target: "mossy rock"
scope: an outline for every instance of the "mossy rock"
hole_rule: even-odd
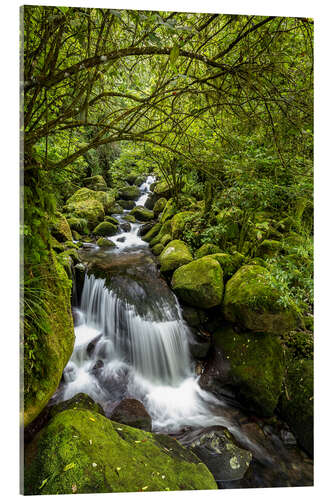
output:
[[[140,189],[136,186],[127,186],[122,188],[121,188],[118,193],[118,197],[122,200],[136,200],[140,195]]]
[[[60,253],[58,252],[63,252],[64,248],[62,243],[61,243],[55,238],[51,235],[50,239],[50,243],[51,247],[55,252]]]
[[[113,236],[117,231],[118,227],[110,222],[101,222],[98,226],[97,225],[93,231],[93,234],[100,236]]]
[[[65,208],[74,217],[81,219],[86,219],[89,228],[93,227],[100,221],[104,219],[105,212],[102,203],[94,198],[77,201],[68,201]],[[90,192],[94,193],[93,191]]]
[[[183,265],[187,264],[193,260],[191,253],[187,245],[183,241],[179,240],[172,240],[164,249],[160,256],[161,272],[168,272],[173,271]]]
[[[108,192],[95,191],[87,188],[81,188],[74,193],[67,201],[67,206],[77,203],[82,203],[80,202],[95,200],[101,203],[104,211],[110,211],[114,205],[115,199],[113,192],[110,191]]]
[[[105,216],[104,221],[106,222],[110,222],[115,225],[117,226],[119,225],[119,221],[114,217],[110,216]]]
[[[226,284],[223,305],[223,313],[226,319],[234,323],[237,323],[250,330],[260,332],[273,333],[277,334],[294,329],[299,321],[297,308],[291,300],[286,307],[280,300],[280,294],[276,281],[270,274],[268,270],[260,266],[247,265],[241,267]]]
[[[248,265],[258,265],[263,267],[267,267],[267,262],[263,259],[259,257],[256,257],[252,259],[248,262]]]
[[[189,263],[180,267],[174,272],[171,285],[174,291],[179,298],[186,303],[192,306],[207,309],[218,305],[221,303],[223,295],[223,272],[218,262],[210,256],[206,256]],[[172,244],[171,242],[168,246]]]
[[[173,239],[177,239],[181,237],[183,233],[187,219],[188,217],[193,215],[193,212],[189,211],[183,211],[185,212],[180,212],[173,216],[171,220],[171,234],[173,238]]]
[[[146,178],[145,176],[138,176],[134,183],[135,185],[139,187],[145,182]]]
[[[122,208],[126,210],[130,210],[134,208],[135,206],[135,202],[132,200],[124,200],[120,199],[119,201],[118,199],[118,203],[121,207]]]
[[[131,185],[136,184],[136,181],[138,177],[138,174],[134,172],[130,172],[132,173],[127,174],[125,178],[126,182]]]
[[[195,258],[197,259],[205,256],[220,253],[218,254],[223,253],[221,249],[216,245],[211,243],[204,243],[195,253]]]
[[[158,181],[154,187],[154,195],[159,198],[164,198],[169,199],[171,195],[171,190],[167,182],[165,181],[160,181],[159,183]]]
[[[130,213],[130,215],[134,216],[137,221],[142,222],[146,222],[151,220],[154,219],[154,215],[153,211],[147,209],[141,206],[136,206]]]
[[[167,245],[171,240],[172,242],[172,236],[170,234],[166,234],[162,236],[160,242],[163,246]]]
[[[156,223],[142,238],[142,240],[146,242],[150,242],[159,232],[162,226],[160,223]]]
[[[128,214],[124,216],[123,219],[128,222],[132,223],[136,223],[136,220],[134,216],[129,214]]]
[[[152,247],[158,243],[160,243],[163,236],[167,234],[171,234],[171,220],[169,220],[164,223],[163,223],[161,228],[157,235],[152,239],[151,239],[149,243],[151,247]]]
[[[117,202],[116,202],[113,207],[113,214],[122,214],[124,210],[124,208]]]
[[[104,493],[119,492],[217,489],[216,483],[211,473],[198,457],[168,436],[155,434],[114,422],[97,413],[87,410],[65,410],[54,417],[48,425],[34,439],[26,448],[25,459],[25,495],[41,494]]]
[[[72,231],[76,231],[81,234],[84,234],[88,232],[88,224],[86,219],[85,218],[73,217],[68,217],[67,221]]]
[[[228,367],[228,374],[225,380],[221,380],[222,385],[232,388],[241,402],[248,408],[263,416],[272,416],[277,405],[282,389],[284,370],[284,362],[283,349],[277,336],[273,336],[269,334],[253,332],[237,333],[230,327],[217,330],[213,336],[213,344],[223,352],[225,362]]]
[[[285,380],[285,389],[282,395],[280,403],[280,412],[282,417],[288,424],[296,436],[299,443],[307,452],[311,456],[313,456],[313,360],[293,360],[289,363]]]
[[[48,257],[48,261],[41,268],[41,286],[46,293],[44,299],[44,305],[47,312],[49,327],[47,335],[40,336],[38,344],[38,350],[34,352],[36,364],[44,375],[39,379],[31,379],[29,374],[25,377],[24,384],[24,427],[32,422],[44,408],[59,385],[63,371],[72,353],[74,344],[74,332],[71,308],[71,281],[66,274],[64,268],[59,262],[55,253],[51,251]],[[29,336],[29,330],[24,333]]]
[[[156,217],[163,211],[167,203],[167,199],[165,198],[159,198],[154,205],[153,210],[155,218]]]
[[[259,257],[266,258],[274,257],[280,253],[283,247],[282,243],[279,241],[266,239],[260,244],[256,251],[256,255]]]
[[[98,413],[105,416],[104,411],[100,404],[96,403],[90,396],[84,393],[79,393],[70,399],[49,407],[49,417],[52,418],[58,414],[64,411],[72,409],[75,410],[79,409],[84,410],[89,410],[95,413]]]
[[[221,253],[215,253],[210,256],[219,262],[223,272],[224,281],[227,281],[241,266],[245,258],[242,254],[238,252],[234,252],[233,254]]]
[[[57,212],[56,215],[56,220],[52,226],[52,234],[58,241],[62,242],[73,239],[72,236],[71,229],[65,216],[59,212]]]
[[[102,248],[108,248],[115,247],[116,245],[114,242],[104,237],[102,237],[97,240],[97,245]]]
[[[165,206],[161,215],[161,222],[162,224],[173,217],[177,212],[177,208],[176,206],[173,198],[170,198],[167,202]]]
[[[156,256],[160,255],[164,248],[164,245],[160,243],[156,244],[152,249],[152,253]]]
[[[103,190],[107,188],[107,184],[102,175],[96,175],[94,176],[85,178],[84,181],[84,185],[88,188],[94,190]]]

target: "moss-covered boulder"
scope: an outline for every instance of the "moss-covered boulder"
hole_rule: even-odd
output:
[[[282,394],[280,405],[280,412],[282,417],[288,424],[295,434],[300,445],[313,457],[313,361],[304,359],[298,360],[293,359],[288,365],[285,381],[285,388]]]
[[[178,268],[174,273],[172,279],[172,287],[178,297],[186,303],[192,306],[207,309],[218,305],[221,303],[223,295],[223,272],[218,262],[210,256],[206,256],[189,263]],[[167,247],[172,244],[172,241]]]
[[[130,213],[130,215],[134,216],[137,221],[144,222],[151,220],[155,217],[153,211],[147,209],[142,206],[136,206]]]
[[[74,230],[80,234],[86,234],[88,231],[88,223],[86,219],[84,218],[74,217],[70,217],[66,219],[73,233]]]
[[[156,244],[152,249],[152,253],[157,256],[160,255],[164,248],[164,245],[160,243]]]
[[[120,189],[118,193],[118,197],[122,200],[136,200],[140,195],[140,190],[137,186],[131,185],[133,186],[127,186]]]
[[[172,237],[169,233],[165,234],[161,237],[160,242],[163,246],[167,245],[171,240],[172,242]]]
[[[52,234],[58,241],[62,242],[73,239],[72,236],[71,229],[67,220],[65,216],[59,212],[57,212],[56,215],[56,219],[52,226]]]
[[[116,233],[118,229],[116,225],[115,225],[110,222],[100,222],[102,223],[98,224],[93,231],[93,234],[100,236],[112,236]]]
[[[248,408],[263,416],[272,416],[277,405],[282,389],[284,370],[284,361],[283,350],[278,338],[269,334],[253,332],[237,333],[230,327],[220,329],[213,334],[213,345],[223,352],[223,359],[219,363],[225,367],[217,377],[218,370],[214,370],[212,366],[207,366],[206,382],[209,376],[213,378],[210,386],[205,385],[207,389],[216,387],[220,384],[222,394],[225,388],[232,389],[240,401]]]
[[[193,215],[193,212],[189,211],[183,211],[185,212],[180,212],[173,216],[171,220],[171,234],[174,240],[175,239],[179,238],[182,236],[185,226],[188,217]]]
[[[168,272],[173,271],[183,265],[187,264],[193,260],[190,250],[184,242],[180,240],[172,240],[164,249],[160,256],[161,272]]]
[[[69,207],[73,204],[78,204],[82,205],[82,202],[87,202],[95,200],[102,204],[103,210],[107,212],[111,210],[115,203],[115,197],[113,191],[104,192],[100,191],[96,191],[86,188],[81,188],[74,193],[67,201],[68,211],[71,211]]]
[[[171,190],[167,182],[165,181],[159,181],[154,187],[154,193],[155,197],[162,198],[162,197],[168,199],[170,198],[171,194]]]
[[[155,218],[156,217],[163,211],[167,203],[167,199],[165,198],[159,198],[154,205],[153,210]]]
[[[131,185],[136,184],[137,184],[136,181],[138,177],[138,174],[134,172],[129,172],[131,173],[127,174],[125,179],[127,183]],[[141,178],[140,179],[141,181]]]
[[[132,200],[126,200],[120,199],[119,198],[118,203],[122,208],[126,210],[130,210],[134,208],[135,206],[135,202]]]
[[[234,252],[233,254],[221,253],[215,253],[209,256],[218,261],[223,271],[224,281],[227,281],[241,266],[245,258],[242,254],[238,252]]]
[[[106,222],[110,222],[115,225],[118,226],[119,224],[119,222],[115,217],[111,216],[105,216],[104,221]]]
[[[73,217],[87,220],[88,227],[91,228],[95,225],[100,221],[104,219],[105,212],[104,211],[104,207],[101,201],[96,199],[95,192],[86,188],[82,188],[76,192],[73,196],[68,199],[65,208],[66,211]]]
[[[167,234],[171,234],[171,220],[169,220],[164,223],[163,223],[161,228],[157,235],[152,238],[149,243],[151,247],[152,247],[158,243],[160,243],[163,236]]]
[[[226,319],[234,323],[238,323],[247,329],[259,332],[274,333],[278,334],[283,332],[292,330],[297,325],[298,319],[298,315],[296,307],[291,300],[285,305],[280,299],[280,293],[276,281],[270,274],[268,270],[260,266],[247,265],[241,267],[226,284],[223,305],[223,313]]]
[[[131,223],[135,223],[136,221],[135,217],[132,215],[128,214],[126,215],[122,218],[126,221]]]
[[[177,208],[173,198],[170,198],[167,202],[165,206],[161,215],[161,219],[160,219],[162,224],[173,217],[177,212]]]
[[[84,185],[89,189],[98,191],[99,190],[103,191],[107,189],[107,185],[105,180],[102,175],[96,175],[94,176],[85,178],[84,181]]]
[[[65,410],[54,417],[48,425],[34,439],[27,447],[25,457],[25,476],[24,487],[26,495],[37,494],[107,493],[119,492],[214,489],[218,489],[211,473],[198,457],[180,445],[176,440],[164,435],[153,434],[109,420],[100,414],[87,410]]]
[[[219,253],[219,254],[223,252],[222,251],[217,245],[210,243],[204,243],[195,253],[195,257],[196,259],[209,255]]]
[[[148,242],[150,242],[159,232],[162,226],[160,223],[157,223],[142,237],[143,241]]]
[[[102,237],[97,240],[97,245],[102,248],[111,248],[116,246],[116,244],[112,241],[104,237]]]
[[[268,258],[273,257],[279,254],[281,251],[283,247],[282,243],[280,241],[272,240],[265,239],[259,246],[256,251],[256,256],[263,258]]]
[[[24,425],[31,423],[44,408],[59,385],[63,370],[71,356],[74,344],[74,331],[71,310],[71,282],[68,278],[64,269],[58,260],[56,255],[52,250],[45,265],[41,265],[41,287],[45,293],[43,300],[48,320],[48,333],[40,336],[34,351],[34,365],[32,369],[28,363],[25,366],[24,391]],[[29,338],[29,330],[28,326],[24,334]]]

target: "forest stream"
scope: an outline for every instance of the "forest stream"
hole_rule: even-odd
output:
[[[207,448],[205,462],[212,472],[219,488],[290,486],[303,486],[313,484],[312,462],[296,444],[295,439],[283,422],[274,425],[247,412],[245,408],[204,390],[199,384],[201,367],[191,353],[191,344],[197,342],[195,335],[184,319],[180,303],[159,272],[156,259],[139,235],[140,223],[129,223],[124,218],[131,210],[126,210],[121,214],[116,216],[120,229],[117,234],[109,238],[117,246],[103,249],[94,244],[85,244],[80,251],[80,257],[87,267],[82,290],[73,290],[73,313],[75,329],[75,344],[73,353],[64,371],[60,386],[51,401],[51,405],[67,400],[79,393],[85,393],[102,406],[106,416],[110,416],[117,405],[126,398],[133,398],[142,402],[152,419],[152,432],[172,435],[186,447],[208,432],[213,438],[222,426],[228,429],[239,446],[252,452],[252,462],[244,477],[234,475],[231,480],[219,477],[218,461],[221,456],[211,448]],[[145,204],[154,177],[149,176],[140,187],[141,196],[136,202],[137,207]]]

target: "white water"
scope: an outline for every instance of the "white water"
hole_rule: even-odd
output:
[[[106,280],[91,275],[86,276],[79,309],[76,314],[78,318],[75,330],[75,345],[73,354],[64,371],[64,391],[61,399],[69,399],[79,392],[85,392],[102,405],[108,416],[121,400],[127,397],[133,397],[142,401],[152,418],[153,430],[175,432],[187,426],[196,427],[218,424],[231,426],[222,416],[216,416],[208,409],[210,404],[224,405],[211,394],[200,388],[193,361],[190,355],[188,338],[189,332],[176,297],[167,287],[161,287],[157,275],[148,285],[135,280],[123,281],[111,281],[111,285],[106,286]],[[137,234],[140,224],[131,224],[130,231],[118,234],[110,238],[118,247],[109,251],[115,257],[120,254],[130,255],[147,246]],[[143,205],[148,197],[150,185],[155,180],[150,176],[140,188],[142,194],[135,205]],[[123,215],[118,215],[118,221],[123,222]],[[119,242],[118,237],[123,237],[125,241]],[[150,274],[147,268],[147,281]]]

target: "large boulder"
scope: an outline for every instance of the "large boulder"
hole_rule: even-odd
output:
[[[204,243],[195,253],[195,257],[196,259],[209,255],[213,254],[222,253],[222,251],[217,245],[210,243]]]
[[[107,185],[102,175],[96,175],[94,176],[85,178],[84,181],[84,185],[89,189],[99,191],[104,191],[107,189]]]
[[[147,209],[142,206],[136,206],[130,213],[130,215],[133,215],[137,221],[144,222],[151,221],[154,217],[154,213],[150,210]]]
[[[116,244],[112,241],[105,237],[100,237],[97,241],[97,245],[101,248],[111,248],[116,246]]]
[[[86,188],[81,188],[74,193],[67,201],[67,205],[88,201],[95,200],[101,203],[104,211],[109,212],[114,207],[115,201],[115,197],[112,191],[107,191],[109,192],[96,191]]]
[[[182,236],[185,226],[188,217],[193,215],[193,212],[189,211],[183,211],[185,212],[180,212],[173,216],[172,220],[171,221],[171,234],[174,240],[175,239],[179,238]]]
[[[101,223],[97,225],[93,231],[93,235],[94,234],[98,236],[111,236],[115,235],[118,229],[116,225],[110,222],[101,222]]]
[[[282,394],[280,404],[280,412],[282,417],[288,424],[295,434],[300,445],[308,452],[310,456],[313,456],[313,361],[304,359],[298,360],[293,359],[288,365],[285,381],[285,389]]]
[[[218,329],[213,336],[215,351],[210,359],[200,380],[200,384],[204,389],[212,391],[219,395],[228,394],[229,391],[249,409],[263,416],[272,416],[277,405],[282,389],[284,370],[284,360],[282,347],[277,337],[269,334],[249,332],[238,334],[230,327]]]
[[[155,198],[164,198],[169,199],[171,195],[171,190],[167,182],[165,181],[159,181],[154,187],[154,191]]]
[[[160,223],[156,223],[158,224],[153,225],[144,235],[142,238],[144,242],[150,242],[159,232],[162,226]],[[142,226],[143,227],[146,225]]]
[[[180,267],[174,272],[171,285],[177,296],[186,303],[192,306],[207,309],[221,304],[223,293],[223,272],[218,262],[209,256],[207,256],[194,261]],[[172,241],[166,248],[173,243]]]
[[[155,218],[156,217],[163,211],[167,203],[167,199],[165,198],[159,198],[154,205],[153,210]]]
[[[48,425],[33,440],[26,448],[24,476],[25,495],[46,494],[99,493],[147,491],[217,489],[216,483],[211,473],[198,457],[182,446],[175,440],[165,435],[153,434],[109,420],[98,413],[87,410],[71,409],[62,412],[54,417]]]
[[[118,193],[118,197],[122,200],[136,200],[140,195],[140,189],[136,186],[132,185],[134,186],[129,186],[121,188]]]
[[[292,330],[297,325],[298,317],[296,306],[291,300],[286,304],[282,303],[277,282],[270,274],[268,270],[263,267],[255,265],[247,265],[241,267],[226,284],[223,305],[223,313],[226,319],[234,323],[237,323],[250,330],[277,334]]]
[[[239,480],[243,478],[252,460],[252,453],[240,447],[236,442],[226,427],[218,426],[212,426],[203,429],[195,430],[185,434],[181,439],[181,443],[196,454],[206,465],[218,482]]]
[[[241,253],[235,251],[233,254],[223,253],[215,253],[211,254],[211,257],[218,261],[223,271],[224,279],[225,281],[229,280],[234,273],[241,267],[245,258]]]
[[[41,267],[41,287],[43,291],[43,301],[48,320],[48,334],[41,334],[33,352],[34,356],[33,367],[25,358],[24,389],[24,425],[28,425],[36,418],[46,405],[57,388],[61,379],[63,371],[72,353],[74,342],[74,331],[71,310],[71,282],[68,278],[64,269],[58,260],[56,255],[53,251],[49,254],[47,263]],[[29,332],[29,326],[25,330],[25,335],[29,340],[29,335],[37,334],[35,331]]]
[[[173,271],[181,266],[188,263],[192,261],[192,256],[190,250],[184,242],[180,240],[172,240],[164,249],[160,256],[161,272],[168,272]]]
[[[150,432],[152,429],[152,423],[151,418],[144,406],[141,402],[135,399],[129,398],[121,401],[115,408],[110,416],[110,419],[130,426]]]
[[[61,242],[70,241],[74,238],[72,238],[71,228],[69,224],[64,215],[57,211],[56,215],[56,219],[52,226],[52,234],[56,239],[57,240]]]
[[[74,195],[68,199],[65,208],[66,212],[77,218],[86,219],[89,227],[90,228],[94,227],[98,222],[104,219],[105,212],[103,203],[98,199],[96,197],[97,192],[90,190],[86,188],[83,188],[75,192]],[[99,193],[104,195],[107,193]]]

